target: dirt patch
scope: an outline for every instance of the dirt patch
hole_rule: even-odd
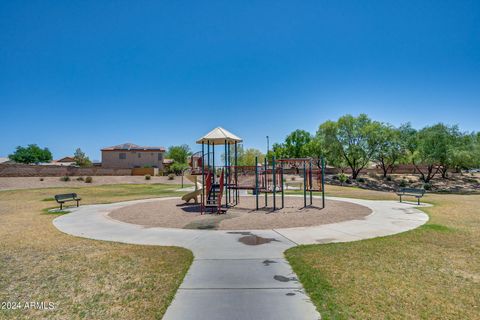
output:
[[[326,200],[326,207],[321,209],[321,199],[314,199],[312,207],[303,208],[303,197],[285,197],[285,208],[273,212],[271,207],[266,207],[259,211],[255,211],[255,197],[241,197],[239,205],[228,210],[226,214],[200,214],[200,205],[190,204],[186,205],[181,199],[155,201],[124,207],[113,211],[108,215],[114,219],[147,227],[162,227],[196,229],[241,230],[267,229],[311,226],[338,222],[356,219],[362,219],[371,213],[370,209],[364,206],[342,201],[332,200]],[[249,234],[241,234],[246,237],[252,236]],[[277,205],[282,204],[277,198]],[[272,203],[270,198],[267,203]]]

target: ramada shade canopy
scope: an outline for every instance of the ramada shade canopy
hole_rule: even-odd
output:
[[[242,142],[242,139],[221,127],[217,127],[195,142],[198,144],[202,144],[202,143],[206,144],[208,143],[212,145],[219,145],[239,143]]]

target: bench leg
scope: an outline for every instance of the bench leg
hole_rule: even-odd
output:
[[[420,205],[420,198],[417,198],[418,202],[418,205]]]
[[[79,200],[76,200],[77,204],[77,207],[79,207]]]
[[[63,203],[60,203],[60,210],[63,210]]]
[[[402,203],[402,195],[398,196],[400,197],[400,203]]]

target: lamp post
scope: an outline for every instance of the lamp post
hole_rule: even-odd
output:
[[[269,136],[268,135],[266,136],[267,142],[267,150],[266,154],[268,155],[269,149]]]

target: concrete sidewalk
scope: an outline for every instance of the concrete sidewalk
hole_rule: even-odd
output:
[[[56,218],[53,223],[58,229],[69,234],[93,239],[138,244],[181,246],[190,249],[194,253],[195,259],[163,319],[268,319],[319,319],[320,317],[282,254],[286,249],[301,244],[353,241],[403,232],[420,226],[428,220],[428,216],[411,205],[392,201],[375,201],[333,198],[332,199],[357,203],[371,208],[373,213],[362,220],[354,220],[320,226],[271,230],[233,231],[215,231],[162,228],[147,228],[110,219],[107,214],[112,210],[137,203],[153,201],[161,201],[168,198],[132,201],[110,204],[85,206],[73,209],[71,213]]]

